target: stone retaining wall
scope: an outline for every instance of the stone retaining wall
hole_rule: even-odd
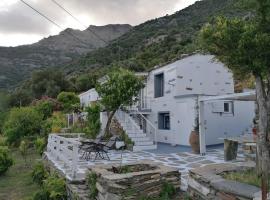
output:
[[[180,174],[178,170],[173,168],[155,164],[151,161],[143,161],[139,163],[133,163],[127,164],[124,166],[144,165],[148,165],[152,168],[150,170],[134,172],[122,174],[115,173],[111,171],[112,167],[111,165],[100,165],[92,167],[89,170],[97,175],[97,181],[96,185],[98,192],[97,200],[111,200],[134,199],[138,199],[142,197],[152,196],[150,197],[158,196],[162,189],[163,182],[171,183],[178,191],[180,188]],[[114,165],[114,167],[119,167],[119,165]]]
[[[222,178],[221,174],[226,172],[239,171],[249,169],[254,167],[256,163],[239,163],[213,164],[198,168],[190,170],[189,174],[188,187],[188,191],[193,200],[197,200],[201,199],[206,200],[256,200],[262,199],[260,197],[260,188],[250,185],[230,180],[226,180]]]

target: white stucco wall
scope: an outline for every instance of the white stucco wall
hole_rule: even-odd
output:
[[[189,145],[189,136],[191,131],[193,130],[195,118],[195,110],[197,98],[198,95],[212,95],[229,94],[234,92],[234,86],[232,74],[222,63],[216,62],[213,61],[213,56],[196,54],[154,70],[149,73],[146,86],[147,96],[151,98],[151,114],[148,116],[151,121],[156,127],[158,131],[157,137],[159,142],[182,145]],[[154,76],[161,73],[164,73],[164,97],[154,98]],[[169,112],[170,114],[171,130],[158,130],[158,112]]]
[[[91,89],[79,95],[80,101],[81,106],[84,106],[85,107],[90,105],[91,103],[96,101],[99,100],[99,96],[95,89],[93,89],[95,88]]]
[[[205,121],[205,129],[206,141],[206,145],[212,145],[222,143],[224,142],[220,138],[239,136],[244,133],[249,129],[250,132],[253,123],[253,119],[255,116],[255,103],[250,101],[234,101],[233,104],[234,110],[233,114],[215,113],[213,111],[213,102],[206,102],[205,105],[204,117]],[[218,102],[224,102],[223,100]],[[224,101],[227,102],[229,101]]]

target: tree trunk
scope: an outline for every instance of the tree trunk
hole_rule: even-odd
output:
[[[106,126],[105,131],[105,136],[108,136],[109,138],[110,134],[110,128],[111,122],[113,118],[113,117],[117,110],[113,110],[115,111],[109,112],[109,114]]]
[[[269,146],[270,148],[269,141],[269,136],[268,136],[270,124],[269,114],[270,106],[270,98],[268,98],[267,92],[269,91],[263,81],[261,77],[256,77],[256,90],[257,100],[259,112],[259,128],[257,140],[257,171],[262,180],[262,200],[266,200],[267,198],[268,181],[269,167],[270,158],[269,157]]]

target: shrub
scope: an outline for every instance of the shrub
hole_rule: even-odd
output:
[[[35,147],[37,152],[41,155],[42,155],[46,146],[46,139],[44,138],[37,138],[35,142]]]
[[[42,185],[44,180],[48,177],[48,173],[45,168],[43,164],[40,162],[35,165],[33,170],[31,174],[33,182],[38,183],[36,184]]]
[[[22,140],[19,147],[19,150],[25,162],[26,165],[27,163],[27,156],[29,152],[28,153],[29,148],[30,144],[29,146],[29,141],[25,140]]]
[[[176,190],[174,186],[171,184],[167,182],[164,182],[162,186],[162,190],[160,194],[160,198],[163,200],[168,200],[172,199],[172,197],[176,194]]]
[[[73,111],[76,107],[79,107],[80,101],[79,97],[74,93],[72,92],[62,92],[57,96],[57,100],[62,104],[63,109],[65,112],[69,112]]]
[[[88,178],[88,179],[89,195],[90,199],[96,199],[96,197],[98,193],[98,191],[96,187],[97,177],[98,176],[94,173],[89,173]]]
[[[1,147],[0,145],[0,176],[4,174],[13,164],[13,159],[10,157],[8,148],[6,147]]]
[[[46,121],[46,125],[48,130],[46,131],[56,133],[60,133],[61,129],[67,126],[67,121],[65,115],[59,112],[54,112],[52,117],[50,118]]]
[[[86,108],[87,114],[88,112],[87,119],[87,124],[86,131],[85,131],[88,137],[95,139],[96,137],[99,133],[101,127],[100,118],[100,106],[98,105],[93,105],[93,106]]]
[[[6,138],[4,136],[0,135],[0,146],[6,146],[7,145]]]
[[[60,178],[55,175],[48,177],[45,181],[44,179],[43,188],[45,192],[47,192],[49,199],[56,200],[61,200],[66,199],[67,196],[66,191],[66,184],[64,179]]]
[[[7,142],[10,144],[19,144],[20,140],[24,137],[27,136],[31,136],[38,135],[40,132],[42,121],[42,115],[33,108],[31,107],[24,107],[20,108],[13,108],[10,112],[8,117],[4,125],[4,134],[7,138]]]
[[[41,114],[43,115],[43,119],[45,120],[52,116],[53,112],[53,108],[54,106],[52,102],[45,100],[37,102],[36,106],[35,104],[35,109]]]

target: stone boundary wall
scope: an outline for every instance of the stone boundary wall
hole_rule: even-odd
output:
[[[178,191],[180,188],[180,172],[176,169],[162,165],[159,165],[151,161],[143,161],[139,162],[126,164],[124,166],[144,165],[148,165],[155,168],[149,170],[122,174],[118,174],[111,171],[112,165],[99,165],[89,168],[90,172],[97,174],[97,181],[96,185],[98,192],[97,200],[113,200],[132,199],[136,200],[141,198],[140,197],[154,196],[158,196],[162,189],[163,182],[171,183]],[[119,165],[114,164],[113,167],[119,167]]]
[[[236,171],[240,171],[248,169],[255,167],[255,163],[250,162],[248,163],[233,163],[217,164],[213,164],[198,168],[190,170],[189,174],[188,185],[188,191],[190,195],[193,200],[202,200],[200,199],[207,200],[261,200],[260,194],[261,196],[260,188],[250,185],[234,181],[224,179],[221,175],[222,173]]]

